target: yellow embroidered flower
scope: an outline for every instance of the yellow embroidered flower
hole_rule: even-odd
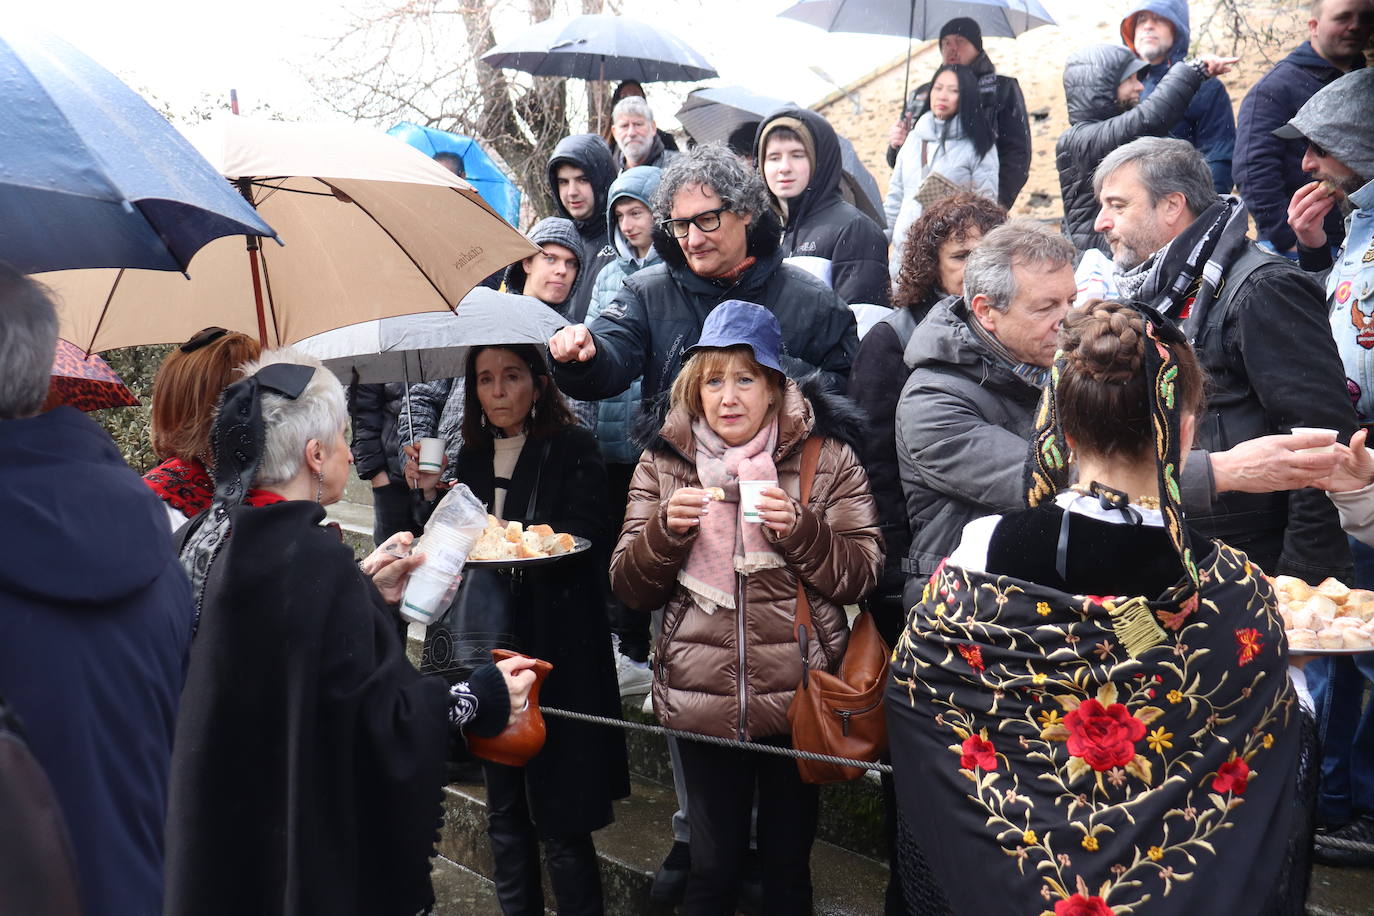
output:
[[[1022,840],[1024,844],[1032,846],[1038,844],[1038,838],[1034,830],[1026,830],[1023,834]]]
[[[1274,743],[1274,738],[1272,734],[1267,733],[1263,735],[1262,744],[1265,749],[1271,749]]]
[[[1038,718],[1042,728],[1047,728],[1054,725],[1063,724],[1059,710],[1052,710],[1041,712]]]
[[[1167,731],[1163,727],[1159,727],[1147,735],[1146,739],[1151,749],[1158,753],[1162,753],[1163,750],[1172,747],[1171,739],[1174,737],[1172,733]]]
[[[1163,857],[1164,853],[1163,849],[1158,846],[1151,846],[1146,853],[1151,861],[1158,861]]]
[[[1166,697],[1170,704],[1177,704],[1181,702],[1183,698],[1183,694],[1177,688],[1169,691]]]
[[[1097,851],[1099,847],[1099,842],[1095,836],[1085,835],[1082,839],[1081,844],[1084,849],[1088,851]]]
[[[1035,672],[1032,677],[1033,683],[1038,685],[1045,683],[1047,679],[1047,675],[1042,672]]]
[[[1037,603],[1036,608],[1037,613],[1041,616],[1048,616],[1051,614],[1052,610],[1050,606],[1047,602],[1042,601]]]

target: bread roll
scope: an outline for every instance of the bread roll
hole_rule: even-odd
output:
[[[487,514],[486,518],[487,520],[487,528],[500,528],[504,527],[502,521],[492,514]]]
[[[523,534],[523,528],[520,522],[516,521],[512,521],[506,524],[505,535],[508,540],[514,543],[520,542]]]
[[[1339,628],[1328,628],[1317,632],[1317,639],[1319,648],[1336,649],[1344,648],[1344,632]]]
[[[724,489],[719,487],[707,487],[706,491],[709,498],[714,501],[723,501],[726,495]]]
[[[1322,629],[1330,623],[1336,617],[1338,606],[1329,598],[1322,595],[1314,594],[1310,598],[1294,607],[1294,620],[1298,622],[1298,612],[1303,609],[1310,611],[1312,615],[1310,628],[1318,630]]]
[[[546,524],[530,525],[526,530],[537,534],[540,538],[545,538],[554,534],[553,528]]]
[[[566,533],[553,533],[543,539],[543,549],[552,555],[563,554],[571,551],[575,545],[574,537]]]
[[[1352,627],[1343,629],[1344,644],[1342,648],[1351,649],[1360,649],[1369,648],[1370,644],[1368,636],[1364,630],[1358,627]]]
[[[1338,580],[1329,577],[1319,584],[1315,590],[1318,594],[1326,596],[1338,604],[1342,603],[1349,597],[1350,589]]]
[[[542,539],[536,532],[528,531],[522,534],[517,553],[520,558],[529,558],[544,557],[549,555],[543,550]]]
[[[1291,651],[1303,649],[1315,649],[1319,647],[1317,636],[1315,632],[1309,629],[1294,629],[1287,633],[1288,644]]]
[[[1313,592],[1312,588],[1304,581],[1293,576],[1279,575],[1274,580],[1274,586],[1281,599],[1285,597],[1294,602],[1303,601],[1310,597]]]

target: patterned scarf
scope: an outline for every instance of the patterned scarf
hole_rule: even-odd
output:
[[[1193,339],[1220,290],[1225,272],[1247,245],[1248,212],[1237,198],[1221,197],[1168,244],[1132,270],[1114,276],[1121,298],[1145,302],[1162,314],[1183,325],[1189,340]]]
[[[1049,379],[1050,369],[1022,362],[1012,355],[998,339],[983,327],[970,312],[966,320],[967,326],[999,362],[1025,382],[1037,388],[1045,388]]]
[[[735,610],[735,574],[749,575],[760,570],[784,566],[784,561],[763,534],[763,524],[743,523],[739,516],[739,480],[778,480],[772,456],[777,446],[778,426],[776,418],[764,426],[752,439],[740,446],[729,447],[702,417],[693,422],[698,477],[702,487],[719,487],[726,493],[724,501],[712,501],[707,513],[701,517],[698,535],[685,564],[679,571],[678,580],[691,594],[697,605],[709,614],[719,607]]]
[[[204,465],[198,459],[187,462],[173,456],[142,476],[145,484],[155,492],[159,498],[188,518],[193,517],[210,506],[213,496],[214,485]]]
[[[1175,389],[1177,362],[1167,344],[1185,344],[1182,332],[1158,312],[1148,306],[1131,303],[1142,316],[1146,339],[1143,368],[1149,381],[1150,411],[1155,443],[1158,480],[1164,524],[1193,588],[1199,585],[1199,573],[1185,534],[1179,485],[1180,469],[1179,414]],[[1057,390],[1066,359],[1060,350],[1051,369],[1050,379],[1037,408],[1027,467],[1027,502],[1032,508],[1069,485],[1068,448],[1057,411]],[[1094,493],[1105,501],[1111,500],[1115,490]]]

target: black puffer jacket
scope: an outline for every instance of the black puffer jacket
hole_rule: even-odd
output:
[[[405,392],[403,383],[360,384],[351,387],[349,405],[353,431],[351,445],[356,471],[360,479],[369,480],[384,470],[392,481],[403,480],[404,461],[402,456],[399,423]]]
[[[547,172],[549,188],[559,215],[572,220],[583,243],[583,253],[577,282],[571,294],[571,305],[564,311],[573,323],[582,322],[588,309],[596,275],[604,265],[617,259],[607,233],[606,211],[609,189],[617,174],[614,158],[604,139],[595,134],[577,134],[566,137],[558,143],[549,161]],[[559,199],[556,176],[557,167],[566,163],[582,169],[592,184],[595,202],[591,213],[584,219],[574,219]]]
[[[681,366],[685,350],[697,343],[707,315],[719,303],[733,298],[763,305],[775,314],[781,327],[783,343],[782,366],[789,376],[799,380],[819,370],[826,387],[840,395],[845,391],[849,370],[859,345],[853,312],[823,282],[801,269],[783,264],[778,245],[781,227],[772,210],[764,210],[749,228],[748,254],[757,259],[734,283],[699,277],[689,269],[679,244],[656,227],[653,242],[664,262],[641,270],[628,278],[618,294],[591,324],[597,354],[585,363],[554,363],[553,374],[560,391],[581,400],[598,400],[625,391],[634,379],[642,375],[643,404],[652,406],[660,393],[668,391]]]
[[[984,51],[969,65],[977,77],[982,110],[991,118],[999,158],[998,201],[1009,210],[1028,179],[1031,156],[1031,135],[1023,93],[1018,81],[1013,77],[996,74],[994,65]],[[911,92],[903,111],[904,116],[910,116],[913,125],[928,109],[931,83],[927,82]],[[886,155],[888,165],[895,166],[900,147],[889,146]]]
[[[1179,61],[1160,81],[1156,89],[1135,108],[1122,112],[1115,95],[1128,63],[1139,60],[1125,46],[1097,45],[1075,51],[1066,62],[1063,79],[1070,126],[1056,143],[1056,160],[1064,208],[1063,231],[1081,252],[1095,247],[1107,254],[1111,254],[1102,235],[1093,229],[1098,207],[1093,188],[1093,173],[1103,158],[1116,149],[1142,136],[1165,136],[1183,116],[1204,78],[1192,66]]]
[[[773,112],[761,122],[755,141],[755,158],[762,164],[764,151],[758,147],[772,125],[783,119],[788,127],[808,134],[814,154],[809,185],[796,197],[786,201],[786,221],[782,247],[785,256],[818,258],[829,262],[830,285],[845,303],[889,305],[890,297],[886,238],[879,225],[843,199],[840,190],[842,163],[840,146],[833,128],[824,117],[810,110],[789,107]],[[781,210],[780,202],[770,193],[770,200]]]

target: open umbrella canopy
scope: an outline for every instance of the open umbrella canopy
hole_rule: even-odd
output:
[[[568,323],[561,314],[533,297],[498,292],[478,286],[463,299],[455,313],[432,313],[398,316],[343,327],[299,341],[297,347],[316,356],[345,383],[415,382],[463,376],[469,351],[475,346],[525,343],[543,346],[555,332]]]
[[[243,238],[225,238],[207,245],[189,266],[190,278],[150,271],[61,271],[38,277],[62,296],[61,334],[90,352],[141,344],[180,342],[210,324],[262,337],[266,346],[282,346],[329,329],[381,317],[453,309],[470,289],[491,273],[538,250],[485,204],[469,184],[406,143],[361,125],[292,123],[229,117],[195,128],[191,138],[211,162],[250,196],[257,210],[277,227],[285,244],[247,253]]]
[[[136,406],[140,403],[124,382],[100,356],[88,355],[80,348],[65,340],[58,339],[48,394],[43,406],[45,411],[65,403],[85,412],[113,407]]]
[[[799,107],[792,102],[774,97],[761,95],[743,87],[730,85],[692,90],[676,115],[685,132],[699,143],[724,142],[738,129],[747,125],[757,126],[769,113],[784,107]],[[886,219],[883,209],[883,195],[877,183],[847,138],[837,134],[841,152],[842,172],[841,190],[844,197],[881,226],[886,229]]]
[[[0,257],[25,272],[91,267],[129,267],[181,271],[207,242],[228,235],[272,236],[276,233],[160,114],[110,73],[56,37],[6,23],[0,36],[0,231]]]
[[[778,15],[801,21],[832,32],[903,36],[914,39],[936,39],[943,25],[952,18],[969,17],[978,23],[985,37],[1013,37],[1038,26],[1056,24],[1054,20],[1038,0],[801,0]]]
[[[431,157],[441,152],[452,153],[461,159],[466,173],[464,177],[491,207],[513,225],[518,225],[520,206],[520,190],[473,138],[407,122],[403,122],[388,130],[389,134],[402,140]]]
[[[719,75],[705,58],[675,35],[634,19],[608,14],[587,14],[572,17],[554,18],[538,23],[510,40],[499,44],[481,57],[483,61],[495,68],[520,70],[538,76],[576,77],[586,80],[691,81],[713,78]]]

